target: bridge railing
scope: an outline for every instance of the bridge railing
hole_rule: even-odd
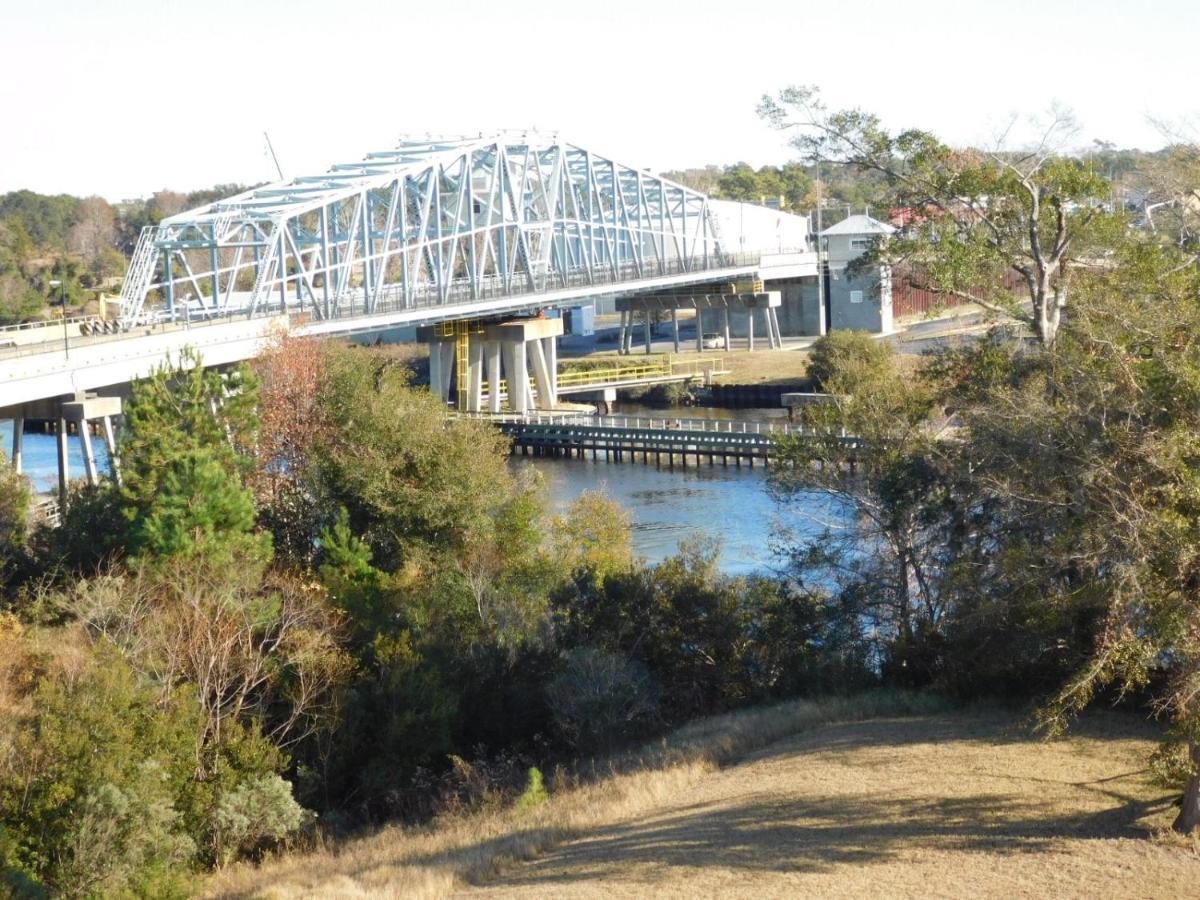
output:
[[[595,287],[598,293],[614,293],[622,284],[683,275],[697,275],[758,265],[763,255],[757,252],[736,254],[712,253],[706,258],[572,270],[562,273],[542,273],[533,279],[505,285],[499,277],[490,277],[476,285],[464,277],[444,290],[435,285],[424,285],[416,291],[407,292],[402,284],[386,285],[370,303],[362,287],[343,297],[326,313],[323,299],[310,296],[281,299],[275,294],[251,310],[249,293],[245,295],[245,305],[200,310],[181,303],[172,310],[163,308],[145,311],[133,322],[123,322],[121,332],[71,336],[67,339],[69,346],[84,346],[179,329],[196,328],[275,315],[287,315],[295,322],[353,319],[404,311],[427,310],[505,298],[531,298],[566,290]],[[0,360],[57,351],[54,327],[62,328],[62,319],[13,326],[15,332],[41,330],[45,340],[27,343],[10,337],[7,344],[0,329]],[[72,317],[67,324],[97,321],[92,317]]]
[[[615,362],[611,364],[600,364],[558,372],[557,386],[570,388],[617,382],[656,379],[698,377],[710,377],[723,371],[721,359],[707,358],[681,360],[668,357],[659,357],[636,363]]]
[[[147,317],[142,323],[113,332],[96,333],[88,335],[76,334],[70,335],[66,341],[68,348],[73,349],[118,342],[138,337],[204,328],[257,318],[242,312],[195,319],[159,317]],[[47,330],[44,339],[36,342],[5,344],[0,340],[0,360],[63,352],[63,339],[61,321],[57,325],[57,334],[53,328]]]
[[[818,431],[789,423],[757,422],[669,416],[655,417],[633,416],[598,416],[568,413],[492,414],[473,414],[463,413],[465,417],[478,418],[501,424],[558,425],[631,430],[655,430],[771,436],[816,436]],[[837,437],[848,438],[845,429],[841,429]]]
[[[365,292],[360,288],[336,301],[329,314],[329,319],[342,319],[479,302],[508,297],[534,296],[581,288],[618,288],[623,284],[645,280],[711,272],[757,265],[762,257],[757,253],[728,254],[715,252],[706,259],[674,260],[664,263],[628,263],[617,266],[572,269],[565,272],[546,270],[524,278],[515,275],[509,285],[500,276],[487,276],[477,285],[465,277],[444,288],[429,283],[408,291],[402,283],[385,286],[369,303]],[[323,299],[291,300],[293,312],[302,311],[305,301],[315,318],[324,318]]]

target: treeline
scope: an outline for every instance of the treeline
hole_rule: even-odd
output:
[[[47,196],[24,190],[0,195],[0,325],[18,323],[42,317],[65,298],[67,314],[79,313],[100,289],[116,289],[143,226],[155,224],[168,216],[245,190],[240,185],[219,185],[213,188],[187,193],[162,191],[145,200],[124,201],[115,205],[98,196],[82,198],[66,195]],[[51,280],[62,281],[62,287],[51,287]]]
[[[867,212],[886,221],[888,211],[912,201],[885,174],[875,169],[842,164],[831,160],[808,159],[779,165],[765,165],[755,168],[746,162],[667,171],[663,176],[718,198],[768,205],[798,214],[808,214],[823,203],[827,226],[852,213]],[[1177,143],[1154,152],[1119,148],[1104,142],[1095,142],[1093,146],[1070,155],[1111,184],[1111,197],[1138,217],[1148,206],[1167,222],[1179,214],[1175,199],[1196,189],[1184,175],[1195,170],[1197,159],[1196,147]]]

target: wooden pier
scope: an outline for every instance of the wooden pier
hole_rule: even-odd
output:
[[[513,452],[524,455],[602,459],[612,462],[635,462],[669,467],[697,465],[767,465],[775,458],[775,437],[802,433],[800,429],[786,423],[759,423],[742,421],[667,417],[592,416],[565,414],[532,414],[524,417],[498,416],[486,417],[513,439]]]

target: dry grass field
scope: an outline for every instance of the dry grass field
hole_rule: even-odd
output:
[[[863,703],[794,704],[708,721],[685,729],[607,779],[558,792],[537,810],[487,810],[438,822],[432,829],[390,829],[328,850],[223,872],[207,884],[209,896],[314,897],[823,897],[1200,897],[1200,858],[1192,845],[1161,835],[1173,814],[1168,793],[1150,784],[1144,767],[1155,733],[1125,716],[1093,716],[1072,737],[1048,743],[1029,739],[1005,713],[920,713],[909,701],[886,700]]]

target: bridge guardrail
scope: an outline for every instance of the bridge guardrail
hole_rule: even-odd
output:
[[[817,430],[787,423],[757,422],[700,418],[621,416],[599,416],[571,413],[491,414],[485,413],[457,413],[459,417],[474,418],[502,424],[555,425],[644,430],[692,431],[713,434],[723,433],[745,435],[778,436],[820,436]],[[845,429],[841,429],[838,438],[849,438]]]
[[[478,287],[465,279],[444,291],[431,286],[407,292],[402,284],[384,288],[368,307],[365,292],[360,287],[352,295],[339,299],[326,318],[323,302],[310,297],[282,302],[273,297],[252,310],[246,307],[193,311],[181,304],[172,313],[165,308],[143,313],[136,322],[124,324],[121,332],[70,337],[69,346],[85,346],[161,332],[195,328],[284,314],[295,322],[343,320],[415,310],[434,310],[440,307],[505,298],[535,297],[576,288],[598,288],[597,293],[615,293],[625,283],[685,275],[704,275],[729,269],[758,265],[763,257],[761,253],[719,254],[706,260],[645,264],[630,263],[598,269],[577,269],[551,279],[544,274],[531,285],[528,281],[506,285],[496,276]],[[0,345],[0,360],[32,355],[59,352],[49,326],[61,326],[61,319],[27,324],[29,328],[47,328],[45,341],[7,347]]]

